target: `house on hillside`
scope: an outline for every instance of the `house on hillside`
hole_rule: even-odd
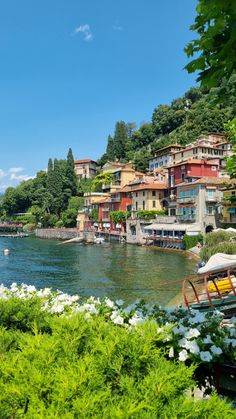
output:
[[[225,185],[222,189],[223,194],[222,205],[222,220],[221,220],[223,224],[235,224],[231,226],[235,228],[236,224],[236,179],[230,179],[232,180],[227,180],[227,186]]]
[[[83,159],[81,160],[75,160],[74,162],[74,166],[76,175],[80,178],[86,178],[84,179],[93,178],[97,175],[97,166],[98,166],[96,161],[89,159]]]

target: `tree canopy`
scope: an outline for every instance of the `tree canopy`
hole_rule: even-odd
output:
[[[220,85],[223,79],[229,80],[232,74],[235,73],[236,65],[236,12],[236,5],[235,0],[198,0],[197,13],[194,24],[189,28],[193,31],[197,31],[198,38],[190,42],[185,49],[188,57],[196,57],[190,62],[186,66],[187,71],[191,73],[199,70],[199,75],[197,80],[209,87],[215,87]]]

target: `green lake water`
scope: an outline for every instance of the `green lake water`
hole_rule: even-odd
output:
[[[9,286],[12,282],[32,284],[38,288],[51,287],[72,294],[87,296],[93,295],[101,297],[106,296],[112,299],[123,299],[127,304],[139,298],[143,298],[148,303],[168,304],[181,290],[181,283],[174,282],[192,274],[193,274],[196,263],[190,256],[177,252],[132,245],[123,245],[116,243],[107,243],[100,245],[87,245],[75,244],[61,245],[59,241],[49,240],[41,240],[32,236],[27,238],[0,238],[0,283]],[[11,252],[7,257],[2,253],[5,248],[9,248]],[[168,282],[168,286],[160,284],[164,282]]]

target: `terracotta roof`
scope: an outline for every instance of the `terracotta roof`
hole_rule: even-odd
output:
[[[199,164],[214,165],[218,165],[217,161],[215,160],[219,160],[217,158],[214,158],[206,160],[204,159],[189,159],[166,167],[169,168],[176,167],[181,165],[190,164]]]
[[[97,162],[93,160],[89,159],[83,159],[79,160],[74,160],[74,163],[77,164],[90,163],[91,162],[97,164]]]
[[[219,185],[223,184],[229,180],[230,179],[225,178],[215,177],[205,176],[207,177],[203,177],[192,182],[184,182],[177,185],[176,185],[177,187],[182,186],[193,185],[200,184],[204,184]]]
[[[140,184],[133,188],[131,187],[130,191],[133,192],[141,190],[162,190],[167,189],[167,186],[163,183],[153,183],[151,184]]]
[[[114,166],[123,167],[127,164],[119,162],[118,162],[107,161],[104,166],[107,164],[113,165]]]

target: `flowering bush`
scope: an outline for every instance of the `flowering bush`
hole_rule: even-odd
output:
[[[142,302],[137,302],[125,308],[122,300],[114,302],[107,298],[102,300],[92,297],[85,299],[53,291],[47,288],[39,290],[32,286],[12,284],[10,289],[0,286],[0,418],[20,417],[33,418],[40,417],[73,418],[77,417],[112,418],[175,418],[234,417],[234,412],[229,404],[213,395],[209,400],[195,400],[185,393],[196,384],[193,379],[194,365],[186,366],[182,360],[187,362],[199,352],[203,358],[203,363],[208,361],[205,351],[219,358],[219,342],[212,332],[205,336],[204,347],[200,340],[207,320],[198,314],[192,312],[187,324],[187,311],[182,309],[172,310],[146,305]],[[228,348],[233,338],[228,330],[235,330],[231,327],[221,333],[228,333]],[[168,357],[176,357],[178,362],[169,362]],[[221,318],[215,315],[213,321],[221,323]],[[202,331],[197,327],[200,323]],[[186,340],[179,344],[180,339]]]
[[[161,307],[154,305],[145,304],[144,301],[138,301],[125,307],[124,301],[120,300],[113,301],[108,298],[101,299],[93,297],[86,298],[81,298],[77,295],[69,295],[59,291],[53,291],[49,288],[37,290],[34,286],[23,284],[19,287],[15,282],[8,288],[0,285],[0,299],[5,300],[14,297],[18,299],[37,301],[37,305],[41,310],[50,314],[62,316],[71,316],[77,313],[83,313],[86,319],[96,315],[102,316],[116,325],[121,325],[127,328],[131,328],[148,320],[150,320],[156,324],[156,346],[164,348],[169,357],[184,362],[188,360],[193,362],[202,363],[212,363],[221,361],[225,361],[233,363],[236,361],[236,317],[232,318],[230,322],[225,323],[223,314],[218,311],[205,314],[196,310],[192,310],[182,307]]]

